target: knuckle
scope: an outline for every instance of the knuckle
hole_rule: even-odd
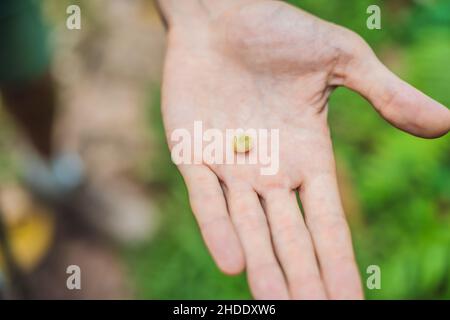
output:
[[[202,219],[198,219],[198,222],[200,229],[204,231],[207,230],[213,229],[213,227],[221,224],[225,223],[228,218],[227,216],[223,215],[219,215],[217,216],[213,216],[206,218]]]
[[[263,229],[264,228],[264,224],[263,217],[261,217],[253,211],[248,211],[246,212],[240,212],[233,217],[233,221],[237,228],[243,232],[248,233],[252,232],[252,233]]]
[[[349,231],[347,223],[345,217],[341,214],[323,214],[309,218],[309,224],[314,231],[314,232],[325,233],[325,236],[330,239],[341,239],[348,236]]]

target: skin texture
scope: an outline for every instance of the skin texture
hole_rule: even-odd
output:
[[[169,0],[160,2],[161,9],[169,25],[168,44],[164,73],[162,111],[170,149],[174,144],[169,137],[174,129],[185,128],[192,132],[194,121],[202,120],[204,129],[266,128],[280,130],[280,167],[277,175],[261,176],[259,165],[210,165],[205,163],[179,166],[188,188],[191,205],[207,246],[220,269],[227,274],[239,274],[245,267],[252,295],[258,299],[363,299],[361,283],[354,257],[350,234],[342,207],[336,180],[335,164],[327,119],[328,99],[335,86],[346,86],[358,92],[370,101],[381,115],[395,126],[416,135],[429,138],[446,134],[450,127],[450,111],[402,81],[384,67],[364,41],[351,31],[329,23],[280,1],[230,1],[226,3],[212,0],[179,2],[179,7]],[[296,198],[298,191],[304,211],[302,216]]]

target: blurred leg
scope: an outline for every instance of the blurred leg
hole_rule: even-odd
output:
[[[56,106],[55,101],[55,95],[53,83],[50,75],[47,74],[39,78],[28,82],[20,86],[4,86],[1,90],[3,97],[5,107],[9,112],[13,118],[23,130],[30,142],[36,149],[39,153],[47,159],[51,157],[52,149],[52,132]]]
[[[48,158],[51,153],[51,140],[53,123],[55,112],[55,98],[53,82],[49,74],[50,54],[47,42],[47,31],[37,2],[29,0],[18,1],[10,0],[1,0],[0,5],[0,92],[3,97],[3,103],[14,119],[23,130],[34,147],[44,156]]]

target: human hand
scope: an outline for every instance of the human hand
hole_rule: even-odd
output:
[[[182,164],[178,166],[188,187],[191,205],[206,243],[220,269],[229,274],[237,273],[246,267],[250,288],[255,298],[333,299],[362,298],[362,289],[353,253],[350,234],[342,207],[336,180],[335,165],[327,120],[328,99],[335,86],[345,86],[358,92],[368,99],[382,116],[396,127],[418,136],[430,138],[445,134],[450,128],[450,111],[404,82],[387,70],[364,41],[353,32],[327,22],[279,1],[251,0],[218,1],[214,0],[188,0],[181,2],[167,0],[160,3],[169,24],[168,47],[164,71],[162,111],[170,148],[175,147],[170,135],[178,128],[187,128],[193,137],[193,121],[202,121],[204,130],[215,128],[223,131],[236,128],[279,129],[279,171],[273,175],[261,175],[261,165],[213,164],[204,162],[197,164]],[[305,213],[303,219],[296,198],[297,190]]]

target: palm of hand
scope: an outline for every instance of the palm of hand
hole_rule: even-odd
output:
[[[208,27],[186,42],[170,39],[165,69],[163,100],[163,115],[168,138],[175,129],[186,128],[193,134],[193,121],[202,121],[203,129],[214,128],[224,131],[228,129],[279,129],[279,169],[275,175],[261,175],[261,165],[200,164],[179,166],[188,186],[192,206],[207,244],[220,268],[229,273],[239,272],[245,264],[252,292],[256,298],[358,298],[362,296],[359,279],[352,251],[350,237],[338,194],[331,143],[327,122],[327,100],[334,86],[351,83],[347,78],[348,70],[356,66],[351,57],[351,52],[371,52],[360,39],[350,32],[278,2],[267,1],[236,8],[211,21]],[[305,222],[300,212],[295,194],[298,189],[305,212]],[[397,124],[401,127],[410,123],[402,118]]]

